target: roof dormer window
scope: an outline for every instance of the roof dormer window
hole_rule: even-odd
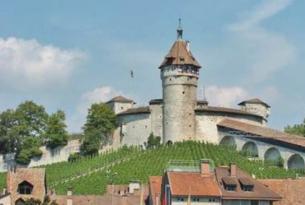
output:
[[[228,191],[236,191],[237,185],[236,178],[232,177],[223,177],[222,180],[224,185],[224,189]]]
[[[240,185],[242,190],[245,191],[249,192],[253,191],[254,187],[254,185],[252,181],[250,179],[246,178],[241,178],[239,179]]]

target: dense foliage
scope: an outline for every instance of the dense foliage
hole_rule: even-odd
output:
[[[94,157],[86,157],[71,163],[65,162],[46,166],[47,170],[47,180],[49,185],[55,188],[58,194],[65,194],[68,189],[72,187],[75,194],[101,194],[105,192],[106,184],[110,184],[113,180],[115,184],[122,184],[127,183],[131,180],[140,180],[143,182],[147,182],[149,176],[154,175],[162,175],[164,170],[167,166],[169,161],[174,160],[198,160],[204,158],[212,159],[216,166],[223,165],[227,165],[231,162],[235,162],[240,168],[254,175],[258,178],[293,178],[297,175],[303,175],[303,170],[285,170],[281,168],[267,164],[261,161],[252,161],[230,148],[216,145],[197,142],[188,141],[181,143],[176,143],[170,146],[162,145],[155,149],[142,150],[138,148],[122,148],[117,151],[107,153]],[[111,164],[112,166],[97,171],[73,180],[67,182],[63,182],[64,179],[70,179],[96,169],[104,167]],[[120,159],[121,163],[112,164]]]
[[[299,124],[291,125],[293,126],[288,125],[288,126],[284,128],[285,132],[292,134],[300,135],[305,137],[305,118],[303,122],[304,123]]]
[[[0,190],[2,190],[5,186],[6,188],[6,173],[0,173]]]
[[[66,127],[64,123],[64,113],[60,111],[49,116],[42,105],[38,105],[31,101],[26,101],[18,105],[16,109],[9,109],[1,113],[0,114],[0,154],[16,153],[16,161],[21,164],[28,164],[32,157],[38,157],[42,154],[39,147],[47,142],[53,148],[65,144],[67,141],[67,135],[65,129]]]
[[[146,148],[155,148],[160,146],[161,144],[161,137],[159,136],[155,136],[153,135],[155,134],[151,133],[148,138],[148,140],[146,144]]]
[[[110,140],[109,137],[112,131],[115,129],[116,125],[116,116],[114,112],[107,105],[103,103],[95,103],[97,104],[92,104],[88,111],[87,119],[85,124],[83,128],[85,137],[82,143],[81,150],[82,154],[85,155],[92,155],[97,154],[100,147],[101,146],[105,145]]]
[[[65,113],[62,111],[57,111],[56,113],[52,114],[49,118],[47,122],[47,128],[45,134],[47,141],[47,146],[53,149],[59,146],[63,146],[67,144],[68,140],[68,134],[66,130],[65,117]]]

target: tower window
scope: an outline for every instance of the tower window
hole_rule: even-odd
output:
[[[185,91],[183,91],[182,94],[185,94]]]

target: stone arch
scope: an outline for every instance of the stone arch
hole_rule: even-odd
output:
[[[220,142],[220,145],[222,145],[236,148],[237,145],[236,144],[235,140],[233,136],[224,136]]]
[[[258,154],[258,148],[255,142],[249,141],[245,143],[242,148],[242,152],[246,154],[247,156],[252,157],[256,157],[260,156]]]
[[[293,154],[293,155],[289,157],[287,164],[288,169],[304,169],[305,167],[305,165],[304,160],[302,156],[298,154]]]
[[[21,198],[20,197],[17,201],[16,199],[15,205],[25,205],[25,201]]]
[[[272,147],[268,149],[267,149],[264,155],[264,158],[265,162],[271,165],[279,166],[283,166],[283,162],[282,162],[283,160],[281,156],[280,152],[277,148],[273,147]]]

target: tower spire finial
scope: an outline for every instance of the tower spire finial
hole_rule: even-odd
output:
[[[183,35],[183,31],[181,23],[181,18],[179,18],[178,21],[179,21],[177,31],[177,39],[182,39]]]

